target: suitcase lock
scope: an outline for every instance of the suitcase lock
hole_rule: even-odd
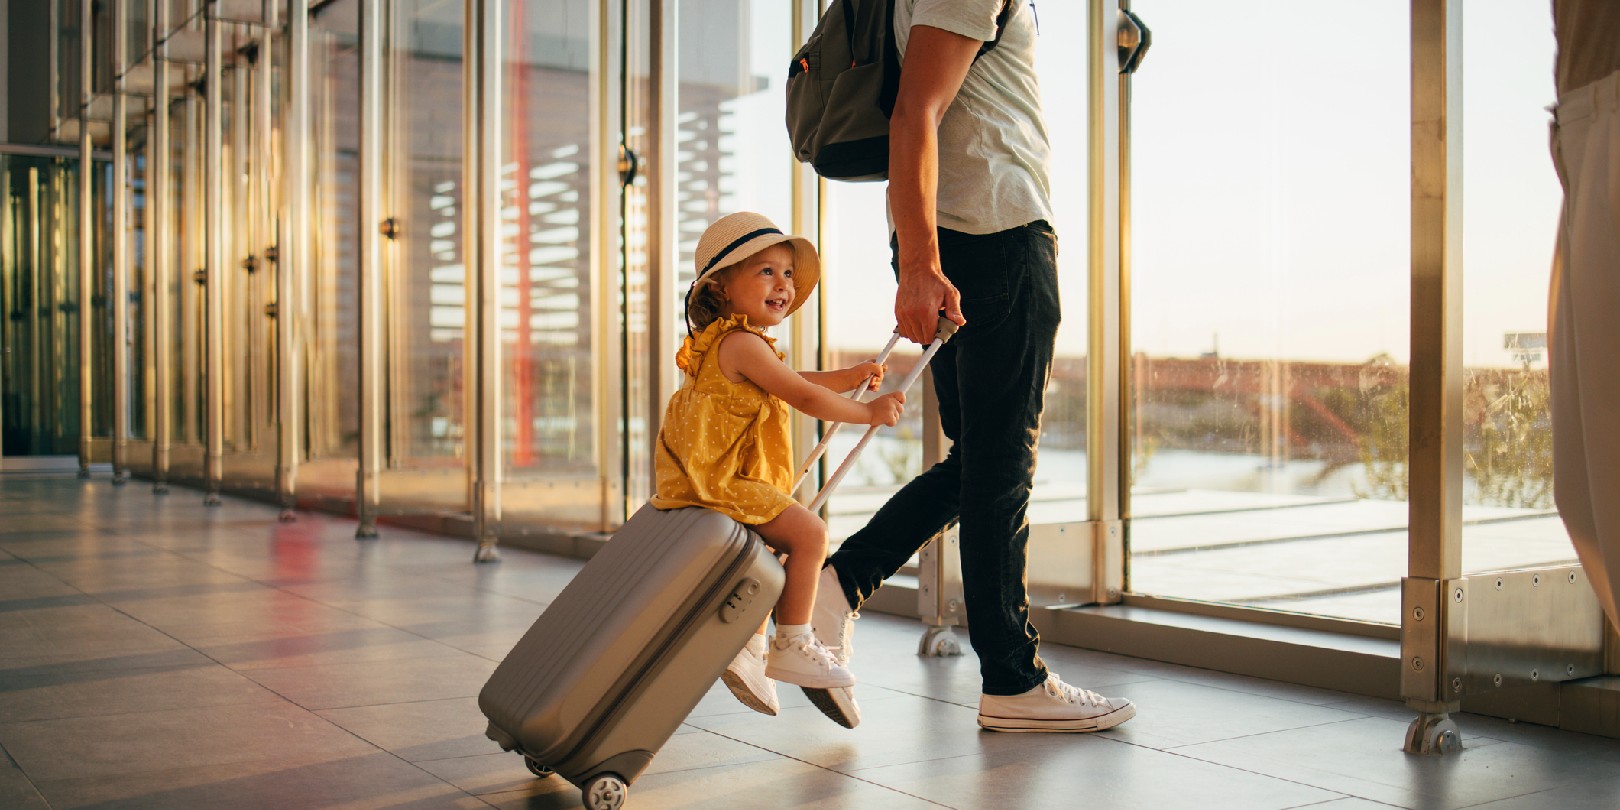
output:
[[[726,598],[720,607],[719,614],[721,622],[730,623],[739,619],[761,590],[762,586],[758,580],[750,577],[740,582]]]

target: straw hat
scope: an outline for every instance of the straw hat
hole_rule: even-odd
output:
[[[750,212],[738,212],[722,217],[707,228],[698,242],[694,259],[696,273],[693,284],[687,294],[688,319],[692,292],[704,278],[743,261],[766,248],[788,242],[794,251],[794,267],[795,297],[786,313],[790,315],[804,303],[815,289],[820,275],[818,254],[812,242],[802,237],[785,234],[763,215]]]

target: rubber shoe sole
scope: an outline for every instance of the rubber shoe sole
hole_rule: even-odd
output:
[[[1079,733],[1107,730],[1122,724],[1136,715],[1135,703],[1131,703],[1105,714],[1087,718],[1069,718],[1050,720],[1031,718],[1004,718],[987,716],[981,713],[978,717],[978,724],[985,730],[1003,732],[1056,732]]]
[[[860,712],[850,687],[826,689],[810,688],[806,687],[801,690],[815,707],[830,719],[844,728],[853,729],[860,724]]]
[[[745,680],[728,669],[722,675],[722,681],[739,702],[757,712],[773,717],[778,715],[777,709],[764,702],[751,690]]]

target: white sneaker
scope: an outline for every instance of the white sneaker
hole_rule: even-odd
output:
[[[839,664],[847,666],[852,655],[853,622],[860,614],[851,608],[833,566],[827,565],[821,571],[811,618],[814,633],[824,646],[834,654]]]
[[[833,654],[812,634],[806,633],[789,638],[778,638],[772,641],[767,657],[765,676],[803,687],[824,689],[853,686],[856,681],[852,673],[837,661]]]
[[[771,716],[777,716],[779,708],[775,681],[766,676],[766,651],[768,644],[763,637],[756,634],[737,654],[722,675],[722,681],[739,701],[755,711]],[[753,642],[754,638],[760,639],[759,643]]]
[[[854,696],[852,687],[818,688],[803,687],[802,690],[806,697],[827,717],[845,728],[852,729],[859,725],[861,718],[859,708]]]
[[[982,728],[995,731],[1026,732],[1090,732],[1112,728],[1134,717],[1137,711],[1133,702],[1122,698],[1106,698],[1094,692],[1066,684],[1054,673],[1050,673],[1047,681],[1025,693],[1013,696],[981,695],[978,723]]]

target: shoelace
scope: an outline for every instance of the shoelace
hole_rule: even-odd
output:
[[[1073,686],[1063,681],[1053,673],[1049,678],[1046,684],[1048,694],[1071,704],[1079,702],[1100,706],[1105,704],[1105,699],[1099,694],[1093,691]]]
[[[834,653],[835,658],[840,665],[846,665],[853,653],[853,621],[861,617],[859,611],[852,611],[846,614],[840,625],[839,641],[842,643],[836,648],[827,648]]]
[[[833,652],[812,635],[794,645],[796,650],[802,654],[821,669],[828,670],[839,664]]]

